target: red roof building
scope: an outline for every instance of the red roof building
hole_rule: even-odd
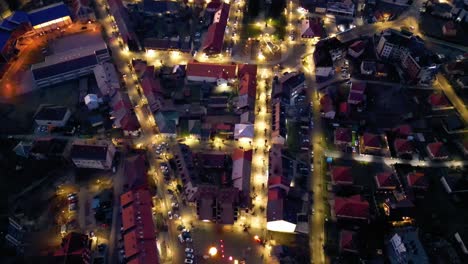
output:
[[[398,138],[394,140],[394,148],[397,155],[398,156],[412,154],[414,149],[411,141],[404,139],[400,139]]]
[[[251,150],[245,151],[237,147],[232,154],[232,174],[231,179],[233,183],[233,186],[237,188],[246,195],[248,195],[250,191],[250,183],[251,167],[253,151]]]
[[[448,153],[443,143],[441,142],[432,142],[434,143],[429,143],[426,148],[429,155],[432,160],[443,160],[448,159]]]
[[[335,197],[335,199],[333,208],[333,212],[337,219],[361,220],[369,221],[369,203],[363,199],[360,195],[355,195],[350,197]]]
[[[383,149],[384,145],[383,144],[383,140],[382,136],[375,134],[369,133],[365,133],[361,136],[360,143],[360,149],[362,153],[367,153],[369,154],[379,152]]]
[[[346,102],[341,102],[339,105],[339,114],[344,117],[348,117],[350,112],[350,108],[348,103]]]
[[[408,184],[409,187],[418,189],[425,190],[428,188],[428,183],[424,173],[420,172],[411,172],[406,175],[407,180]]]
[[[313,17],[315,18],[306,19],[302,20],[301,31],[301,37],[304,38],[320,38],[324,35],[322,23],[320,18],[316,17],[318,18]]]
[[[356,41],[348,47],[348,54],[354,58],[357,58],[363,54],[365,50],[367,44],[365,41],[360,40]]]
[[[229,15],[230,5],[223,2],[215,13],[213,20],[213,22],[209,27],[203,45],[203,51],[208,54],[218,54],[222,52],[224,39],[224,35]]]
[[[334,166],[331,171],[332,184],[336,185],[352,185],[353,183],[352,168],[347,166]]]
[[[91,263],[91,253],[90,249],[91,245],[91,241],[87,235],[82,234],[74,232],[71,232],[63,238],[60,249],[54,252],[53,257],[54,263],[84,264]]]
[[[356,234],[356,232],[348,230],[342,230],[340,233],[340,239],[339,244],[340,252],[357,253],[358,253],[357,244],[355,240]]]
[[[336,128],[334,132],[334,138],[335,136],[334,144],[337,145],[351,145],[352,143],[352,132],[350,128]]]
[[[156,232],[153,220],[152,211],[152,200],[149,191],[145,189],[141,189],[139,190],[133,190],[123,194],[120,197],[122,209],[122,231],[124,243],[124,250],[127,263],[141,264],[148,263],[159,263],[159,259],[155,240],[156,236]]]
[[[335,107],[332,100],[328,95],[325,95],[320,98],[320,102],[321,112],[323,113],[324,117],[332,119],[334,118],[336,113],[335,111]]]
[[[435,110],[445,108],[450,106],[450,104],[448,100],[445,96],[445,95],[441,93],[436,93],[438,94],[431,94],[428,99],[429,104],[431,105],[433,110]]]
[[[186,76],[189,81],[208,82],[215,82],[219,79],[223,79],[227,80],[236,78],[237,74],[237,64],[221,64],[207,63],[192,61],[187,64],[186,71]]]
[[[395,176],[392,172],[381,172],[381,173],[376,174],[374,178],[378,189],[381,190],[395,190],[399,184]]]
[[[396,136],[401,137],[405,137],[405,138],[411,135],[412,134],[412,130],[411,126],[407,124],[402,124],[404,125],[400,125],[394,128],[393,131],[396,135]]]
[[[125,160],[124,167],[124,173],[128,183],[131,188],[146,188],[148,183],[147,178],[147,172],[148,168],[146,158],[144,154],[140,154],[129,157]]]
[[[209,2],[206,6],[205,10],[208,12],[214,12],[220,8],[221,4],[220,0],[213,0]]]
[[[291,181],[285,177],[281,176],[273,176],[268,178],[268,187],[269,189],[276,188],[278,187],[287,191],[289,191]]]

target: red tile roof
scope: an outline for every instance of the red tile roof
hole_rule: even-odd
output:
[[[428,100],[432,107],[446,107],[450,105],[448,99],[443,94],[439,93],[440,94],[432,94],[430,95]]]
[[[206,11],[213,12],[217,10],[217,8],[218,10],[221,4],[220,0],[212,0],[212,1],[208,3],[206,7]]]
[[[324,95],[321,99],[320,97],[320,103],[322,111],[326,113],[327,112],[333,111],[334,109],[333,101],[332,100],[328,95]]]
[[[396,179],[394,174],[391,172],[380,172],[382,173],[378,173],[375,177],[376,184],[379,189],[394,189],[397,187],[398,183]]]
[[[408,185],[409,187],[425,189],[428,187],[428,183],[426,179],[425,174],[421,172],[413,172],[407,174],[407,179]]]
[[[240,80],[240,82],[239,95],[243,95],[248,94],[249,97],[255,98],[256,94],[256,75],[252,75],[248,73],[245,73]]]
[[[407,124],[403,124],[398,126],[393,129],[393,132],[397,133],[398,136],[401,136],[406,137],[412,134],[412,130],[411,126]]]
[[[278,188],[273,188],[268,190],[268,200],[271,201],[277,200],[284,199],[286,195],[286,191],[284,189]]]
[[[221,64],[207,63],[192,61],[187,64],[186,73],[187,76],[207,77],[212,78],[217,78],[224,73],[228,79],[232,79],[236,77],[237,73],[237,64]]]
[[[124,241],[125,257],[128,258],[129,258],[135,255],[139,252],[137,245],[137,241],[136,237],[137,237],[135,230],[124,235]]]
[[[334,211],[337,218],[363,219],[369,219],[369,203],[363,199],[360,195],[355,195],[348,198],[344,197],[335,197]]]
[[[353,91],[350,91],[348,98],[348,103],[357,104],[361,103],[364,99],[364,95],[362,93]]]
[[[121,128],[125,131],[136,131],[141,128],[138,120],[135,114],[130,112],[126,114],[120,121]]]
[[[257,73],[257,65],[255,64],[239,64],[238,67],[238,75],[240,79],[244,74],[256,75]]]
[[[214,54],[221,53],[223,46],[225,29],[226,27],[229,14],[230,5],[223,2],[219,9],[217,10],[213,19],[213,23],[209,27],[203,45],[203,51],[209,54]]]
[[[366,88],[366,83],[362,82],[354,82],[351,84],[351,88],[350,90],[351,92],[364,93]]]
[[[339,105],[339,113],[348,114],[349,110],[349,104],[346,102],[341,102]]]
[[[232,155],[232,160],[234,161],[240,159],[244,159],[250,161],[252,161],[252,155],[253,151],[251,149],[246,151],[242,150],[244,149],[236,148],[238,149],[235,149]]]
[[[80,257],[85,255],[89,256],[90,246],[90,240],[87,235],[74,232],[70,232],[62,240],[61,248],[54,252],[54,257],[66,256],[71,258],[76,256]]]
[[[141,85],[144,92],[149,94],[150,93],[162,93],[161,86],[159,79],[155,79],[154,77],[150,76],[144,76],[141,81]]]
[[[334,166],[331,172],[331,176],[333,183],[338,184],[353,184],[352,168],[347,166]]]
[[[364,146],[369,147],[379,148],[382,147],[382,143],[379,135],[368,133],[364,133],[362,137]]]
[[[354,241],[356,234],[356,232],[348,230],[342,230],[340,233],[340,242],[339,240],[340,246],[340,251],[352,252],[353,253],[357,252],[357,246],[355,241]]]
[[[446,158],[448,157],[448,153],[446,149],[445,148],[444,143],[440,142],[432,142],[434,143],[430,143],[427,145],[427,149],[429,153],[432,158],[441,159]]]
[[[218,123],[217,125],[216,123],[215,129],[218,130],[227,131],[232,132],[233,128],[233,125],[232,124],[224,123]]]
[[[397,154],[411,154],[413,151],[413,145],[411,141],[404,139],[395,139],[394,143],[394,147]]]
[[[290,185],[290,179],[289,181],[286,177],[280,176],[272,176],[274,177],[269,177],[268,182],[268,184],[269,188],[276,185],[283,185],[287,187],[291,186]]]
[[[322,37],[323,35],[323,29],[320,18],[310,18],[305,21],[302,28],[303,32],[301,32],[302,36],[303,37],[307,38]]]
[[[359,41],[355,41],[351,46],[350,44],[349,49],[353,50],[354,52],[358,53],[364,50],[366,46],[366,42],[365,42],[361,40],[357,40]]]
[[[347,128],[336,128],[334,132],[335,139],[335,143],[350,143],[352,140],[352,133],[351,129]]]

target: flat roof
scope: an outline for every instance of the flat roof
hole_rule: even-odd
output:
[[[28,15],[31,22],[32,26],[38,25],[43,23],[71,15],[67,5],[66,5],[62,2],[50,5],[31,11]]]

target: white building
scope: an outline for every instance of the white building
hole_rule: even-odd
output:
[[[89,110],[93,110],[98,108],[99,106],[99,99],[96,94],[89,94],[84,97],[85,104]]]
[[[104,62],[95,66],[93,70],[96,81],[102,95],[112,95],[116,90],[120,89],[120,80],[117,72],[114,65],[108,62]]]
[[[79,168],[83,168],[100,169],[107,170],[111,169],[116,149],[114,145],[109,141],[101,141],[89,140],[91,141],[75,140],[72,145],[70,155],[71,159],[75,166]]]

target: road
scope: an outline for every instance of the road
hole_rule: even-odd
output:
[[[460,115],[463,120],[465,124],[468,124],[468,111],[462,99],[457,95],[452,86],[448,81],[444,75],[439,73],[436,77],[435,87],[438,89],[442,90],[444,93],[454,106]]]

